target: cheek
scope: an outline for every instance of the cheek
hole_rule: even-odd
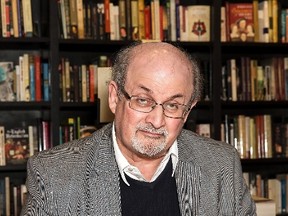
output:
[[[166,127],[168,131],[169,135],[168,139],[172,142],[176,139],[180,132],[184,124],[183,121],[178,121],[172,120],[171,122],[167,121],[166,126]]]

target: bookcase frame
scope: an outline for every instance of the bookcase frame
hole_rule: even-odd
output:
[[[242,114],[253,113],[287,115],[288,101],[282,101],[234,102],[221,100],[221,70],[223,61],[230,57],[240,57],[247,54],[251,56],[257,56],[265,54],[269,56],[276,55],[288,55],[288,44],[279,43],[253,43],[249,42],[241,43],[220,41],[220,9],[223,4],[221,0],[208,0],[211,6],[211,42],[171,42],[180,45],[190,52],[206,56],[210,62],[212,74],[210,87],[212,93],[210,101],[200,101],[192,111],[185,127],[189,128],[189,122],[198,120],[205,116],[211,125],[211,134],[214,139],[221,140],[221,125],[224,115],[229,113],[233,114],[237,113]],[[58,67],[60,57],[62,52],[70,52],[76,55],[83,54],[87,52],[93,53],[94,52],[105,54],[113,54],[122,47],[128,45],[132,41],[105,41],[85,39],[81,40],[75,39],[60,39],[59,37],[57,1],[49,1],[49,38],[0,38],[0,50],[16,50],[20,48],[24,50],[43,49],[48,50],[49,56],[50,69],[52,74],[51,79],[51,102],[0,102],[0,111],[1,115],[10,110],[34,110],[41,111],[45,110],[50,112],[52,140],[53,146],[57,145],[59,140],[59,127],[61,123],[61,113],[67,111],[81,111],[85,110],[95,117],[95,121],[99,123],[99,101],[93,103],[80,103],[60,102]],[[268,159],[248,159],[242,160],[243,171],[266,173],[288,173],[288,158],[270,158]],[[2,177],[10,174],[21,173],[25,175],[26,168],[24,164],[20,166],[10,166],[0,167],[0,176]],[[253,0],[226,0],[230,2],[250,2]],[[195,0],[190,3],[197,4],[202,4],[201,0]],[[286,0],[279,0],[280,4]]]

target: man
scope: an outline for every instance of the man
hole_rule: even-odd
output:
[[[136,44],[121,51],[116,57],[112,71],[112,80],[109,85],[109,106],[115,117],[113,124],[109,124],[88,137],[65,144],[40,153],[29,160],[27,184],[28,191],[27,202],[22,211],[22,215],[126,215],[130,216],[145,215],[149,216],[206,215],[244,215],[255,215],[255,206],[243,179],[240,162],[237,151],[230,145],[197,135],[193,132],[182,129],[190,111],[200,98],[202,86],[202,80],[197,62],[179,49],[169,44],[160,42],[152,43]]]

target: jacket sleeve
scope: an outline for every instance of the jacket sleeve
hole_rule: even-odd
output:
[[[234,215],[241,216],[256,216],[256,207],[254,202],[251,196],[250,191],[244,179],[242,169],[241,163],[238,152],[235,149],[235,166],[234,179],[235,185],[236,207],[236,214]]]
[[[21,216],[31,216],[35,215],[40,216],[52,216],[53,214],[51,210],[52,210],[53,205],[51,205],[52,197],[49,197],[49,192],[48,190],[49,186],[47,182],[45,182],[43,174],[44,173],[41,165],[41,161],[36,157],[32,157],[28,160],[27,167],[27,177],[26,182],[27,192],[26,199],[21,211]]]

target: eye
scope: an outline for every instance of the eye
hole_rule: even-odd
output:
[[[164,104],[166,110],[171,111],[177,111],[179,108],[180,104],[177,103],[167,102]]]
[[[137,104],[138,105],[144,107],[151,106],[153,104],[153,100],[149,99],[150,98],[139,97],[135,97],[134,101],[135,100]]]

